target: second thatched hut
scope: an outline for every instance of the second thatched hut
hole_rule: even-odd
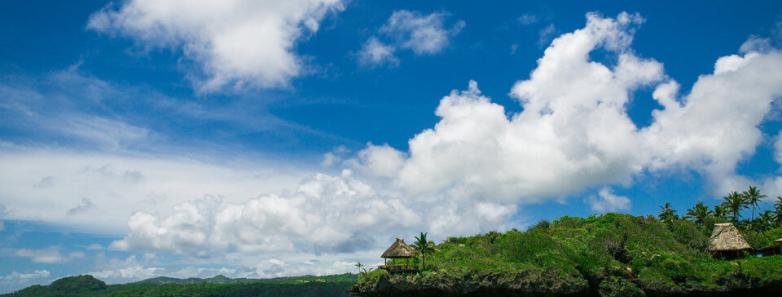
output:
[[[731,259],[738,258],[745,252],[753,250],[752,248],[744,238],[738,229],[731,223],[719,223],[714,226],[708,249],[715,257]]]

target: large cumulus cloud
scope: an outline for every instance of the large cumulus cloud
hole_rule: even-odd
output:
[[[401,190],[414,195],[432,195],[445,192],[449,196],[505,203],[533,203],[570,194],[605,185],[632,183],[633,177],[648,171],[682,168],[703,173],[721,190],[746,184],[746,179],[735,174],[736,164],[753,153],[762,137],[759,125],[770,110],[772,100],[782,94],[782,54],[777,50],[766,48],[762,50],[747,46],[742,47],[742,53],[717,59],[713,73],[701,76],[687,95],[678,96],[678,83],[664,73],[662,62],[637,56],[630,47],[635,29],[643,20],[640,16],[623,13],[613,19],[588,13],[586,27],[557,37],[549,46],[528,79],[518,81],[509,92],[523,107],[523,111],[511,115],[500,105],[481,94],[477,82],[471,82],[466,91],[455,91],[442,99],[435,113],[441,118],[433,128],[424,130],[409,140],[409,151],[393,153],[373,145],[360,152],[354,161],[368,172],[377,172],[376,160],[390,160],[387,156],[406,156],[377,176],[387,176]],[[639,127],[630,119],[626,109],[634,91],[640,87],[654,88],[653,97],[664,107],[653,112],[653,123],[647,127]],[[596,51],[602,51],[615,58],[615,63],[600,63],[589,58]]]
[[[385,234],[418,225],[421,219],[417,214],[397,198],[383,196],[368,185],[351,177],[351,172],[347,170],[338,176],[318,174],[300,185],[295,191],[279,195],[265,195],[240,203],[225,203],[219,198],[206,198],[182,203],[176,206],[171,214],[162,217],[146,212],[138,212],[131,216],[129,222],[129,235],[113,244],[116,248],[125,249],[166,250],[182,253],[207,254],[212,250],[238,250],[244,252],[273,252],[302,250],[307,248],[325,251],[352,251],[356,246],[360,247],[372,244],[373,234]]]

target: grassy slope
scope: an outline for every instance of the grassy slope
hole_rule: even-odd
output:
[[[437,246],[435,253],[426,259],[432,269],[417,275],[388,275],[383,271],[374,271],[360,277],[354,290],[365,295],[386,295],[390,292],[423,292],[427,290],[450,293],[456,295],[489,290],[550,295],[593,295],[616,296],[669,295],[700,292],[723,292],[744,288],[756,288],[782,284],[782,256],[758,258],[754,257],[733,261],[714,260],[706,251],[709,230],[704,230],[687,221],[677,221],[670,227],[651,217],[636,217],[624,215],[610,214],[599,217],[583,218],[564,217],[552,223],[541,223],[526,232],[512,231],[500,234],[495,232],[477,236],[452,238]]]
[[[348,296],[347,290],[355,281],[355,275],[344,274],[322,277],[308,276],[257,280],[251,279],[240,279],[236,280],[222,279],[217,283],[208,279],[199,281],[194,279],[180,280],[167,278],[165,283],[160,283],[161,278],[134,283],[118,285],[108,285],[90,276],[77,276],[60,279],[47,286],[32,286],[13,294],[0,295],[6,297],[53,297],[57,296],[82,297],[104,296],[109,297],[164,297],[171,297],[184,296],[193,297],[222,296],[226,297],[273,296],[308,297],[335,296]]]

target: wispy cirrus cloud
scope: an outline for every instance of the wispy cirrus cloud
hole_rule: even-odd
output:
[[[196,147],[206,151],[224,150],[236,146],[248,145],[246,135],[251,134],[266,141],[263,146],[269,150],[289,148],[294,144],[309,139],[317,139],[319,143],[350,143],[350,140],[280,118],[269,111],[270,106],[279,100],[274,98],[264,100],[240,97],[225,101],[197,100],[193,98],[169,96],[143,85],[127,85],[105,81],[81,70],[78,64],[68,68],[39,76],[7,76],[0,84],[0,114],[7,120],[0,122],[0,128],[13,132],[5,135],[3,141],[32,146],[44,143],[100,151],[124,152],[131,151],[179,151]],[[271,143],[280,147],[270,147]]]

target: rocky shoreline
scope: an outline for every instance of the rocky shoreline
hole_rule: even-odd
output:
[[[648,284],[619,277],[611,277],[601,280],[588,281],[583,277],[575,275],[563,275],[555,271],[542,272],[497,273],[483,272],[467,273],[461,278],[431,276],[427,277],[384,274],[370,282],[358,282],[350,289],[351,295],[367,297],[450,297],[492,296],[501,297],[547,296],[554,297],[582,297],[614,296],[631,297],[636,296],[659,297],[700,297],[778,296],[782,290],[782,282],[764,283],[757,279],[739,277],[732,280],[725,279],[722,285],[715,284],[713,288],[673,286],[659,286],[659,284]]]

